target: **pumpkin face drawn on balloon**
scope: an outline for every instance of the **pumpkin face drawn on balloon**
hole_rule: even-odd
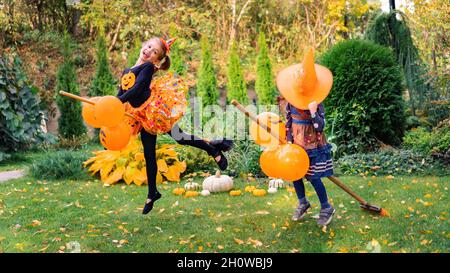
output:
[[[130,71],[122,76],[121,81],[121,85],[123,90],[128,90],[134,86],[135,82],[135,75]]]

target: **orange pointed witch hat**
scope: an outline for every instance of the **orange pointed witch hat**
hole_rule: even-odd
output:
[[[308,108],[308,104],[315,100],[319,104],[327,97],[331,89],[333,82],[333,77],[331,71],[325,67],[314,63],[314,52],[312,48],[307,50],[307,51],[301,64],[295,64],[284,69],[277,75],[276,82],[278,88],[281,94],[287,101],[298,109],[307,110]]]

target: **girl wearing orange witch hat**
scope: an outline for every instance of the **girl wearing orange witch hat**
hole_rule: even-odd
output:
[[[213,156],[221,170],[227,169],[227,160],[222,152],[228,151],[233,145],[232,140],[220,139],[208,142],[196,136],[184,133],[175,123],[182,117],[186,108],[185,92],[187,88],[181,79],[168,74],[151,81],[153,76],[158,70],[167,70],[170,66],[169,52],[171,44],[176,40],[172,39],[167,41],[161,38],[155,37],[143,43],[138,60],[134,66],[123,71],[117,96],[125,105],[125,110],[135,118],[129,120],[134,134],[140,133],[144,149],[144,154],[146,165],[148,188],[147,200],[142,213],[147,214],[152,210],[154,202],[162,196],[157,190],[156,185],[157,165],[155,149],[158,134],[167,133],[180,144],[192,146],[206,151],[209,155]]]
[[[318,225],[327,225],[331,222],[335,209],[329,204],[326,190],[321,178],[333,175],[333,164],[331,154],[331,145],[327,142],[326,137],[323,131],[325,124],[325,115],[324,108],[321,102],[325,99],[330,92],[333,80],[332,73],[326,68],[314,63],[314,58],[313,49],[308,49],[301,64],[293,65],[281,71],[277,76],[276,83],[281,94],[287,102],[286,107],[286,120],[287,140],[299,145],[305,149],[310,159],[310,166],[305,178],[311,182],[319,198],[321,205],[321,209],[318,221]],[[302,219],[309,208],[310,204],[306,198],[304,184],[302,179],[293,183],[299,200],[299,204],[292,218],[295,221]]]

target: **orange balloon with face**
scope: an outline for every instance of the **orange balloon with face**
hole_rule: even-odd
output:
[[[259,145],[266,147],[271,147],[279,145],[280,143],[279,139],[286,139],[286,133],[285,124],[277,114],[269,112],[262,112],[257,117],[258,123],[264,125],[270,129],[275,136],[270,133],[262,127],[256,123],[257,122],[252,121],[250,127],[250,135],[253,140]]]
[[[284,180],[293,182],[305,176],[309,168],[310,162],[308,155],[304,149],[300,146],[295,144],[284,144],[279,146],[276,156],[277,156],[276,161],[272,164],[276,165],[278,177]]]
[[[103,127],[114,127],[124,120],[125,112],[125,108],[122,102],[117,98],[113,96],[104,96],[97,101],[95,106],[94,111],[95,120]]]
[[[115,127],[102,127],[99,134],[100,142],[105,148],[109,150],[118,151],[124,149],[128,144],[130,140],[131,134],[131,129],[129,123],[124,120]]]
[[[94,115],[95,109],[95,105],[83,102],[82,105],[82,116],[86,124],[95,128],[99,128],[102,126],[101,125],[95,118],[95,113]],[[99,97],[93,97],[88,99],[92,101],[95,102],[96,102],[101,98]]]

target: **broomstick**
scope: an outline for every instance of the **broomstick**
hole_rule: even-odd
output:
[[[219,139],[215,140],[215,139],[211,140],[206,138],[203,138],[203,140],[215,146],[220,148],[223,152],[229,151],[232,147],[232,143],[230,140],[224,139]],[[97,104],[95,102],[83,97],[67,92],[63,91],[59,91],[59,94],[73,99],[93,105]],[[132,114],[125,112],[125,115],[131,118],[135,119],[135,118]]]
[[[354,192],[336,177],[334,176],[327,177],[327,178],[347,193],[359,202],[361,208],[369,211],[377,213],[383,216],[389,216],[389,213],[384,209],[380,207],[371,204],[361,197]],[[247,111],[243,106],[233,99],[231,103],[258,125],[271,134],[275,137],[279,139],[280,143],[285,144],[288,142],[281,138],[273,132],[272,133],[271,128],[266,126],[266,125],[259,122],[255,115]]]
[[[63,91],[59,91],[59,94],[76,100],[87,103],[93,105],[97,104],[95,102],[77,95]],[[131,118],[135,119],[134,116],[129,113],[125,112],[125,115]]]

